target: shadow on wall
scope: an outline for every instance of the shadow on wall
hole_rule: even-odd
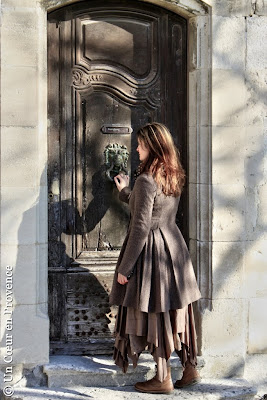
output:
[[[224,354],[236,354],[249,351],[247,347],[252,325],[254,330],[262,330],[259,351],[265,351],[262,341],[266,336],[263,324],[255,325],[255,317],[251,323],[251,311],[244,308],[244,299],[248,299],[248,306],[257,297],[266,299],[266,290],[263,286],[264,275],[265,250],[262,242],[266,231],[266,226],[263,208],[264,165],[265,148],[263,119],[266,107],[267,91],[261,86],[260,75],[247,70],[245,57],[244,32],[230,41],[225,37],[229,45],[224,52],[224,46],[220,45],[222,40],[222,31],[225,36],[225,18],[219,18],[214,20],[213,37],[213,112],[212,155],[213,225],[213,266],[212,279],[213,291],[212,296],[213,304],[213,315],[220,325],[214,333],[216,345],[225,349]],[[226,371],[227,376],[242,375],[244,363],[238,363]],[[207,313],[205,317],[212,330],[212,316]],[[202,338],[207,348],[212,345],[208,338]],[[261,315],[266,314],[264,309],[256,311]],[[229,46],[233,47],[229,56]],[[248,323],[248,310],[250,313]]]
[[[214,44],[213,57],[214,71],[213,88],[215,92],[225,91],[227,96],[232,93],[233,102],[226,105],[218,104],[214,105],[213,138],[213,201],[214,213],[213,228],[215,233],[216,241],[226,245],[218,258],[214,249],[213,260],[216,256],[215,267],[213,274],[213,288],[215,296],[218,297],[229,289],[229,277],[242,269],[241,265],[249,251],[256,242],[261,239],[266,231],[266,226],[263,222],[263,215],[259,215],[260,209],[260,191],[264,181],[264,126],[257,123],[265,117],[257,113],[259,105],[262,110],[266,109],[267,90],[257,86],[257,81],[253,79],[253,74],[246,70],[245,50],[244,37],[243,33],[232,38],[231,43],[227,37],[227,42],[232,48],[227,47],[223,52],[223,46],[216,45],[216,37],[220,45],[222,35],[225,31],[225,18],[218,18],[213,29]],[[220,68],[225,70],[230,82],[225,81],[226,76],[221,74]],[[239,280],[235,282],[237,290],[242,289]],[[227,251],[227,241],[232,243]],[[237,298],[244,297],[239,292]],[[262,135],[258,135],[261,129]]]

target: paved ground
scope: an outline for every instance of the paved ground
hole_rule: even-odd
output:
[[[12,399],[13,400],[102,400],[165,400],[211,400],[234,399],[238,400],[247,399],[264,399],[264,389],[267,393],[267,387],[262,387],[260,393],[256,394],[256,389],[247,383],[247,381],[241,379],[217,380],[204,380],[199,384],[187,389],[179,390],[175,389],[173,393],[169,395],[155,395],[136,392],[133,386],[117,387],[88,387],[80,386],[64,388],[16,388],[12,397],[2,396],[2,400]]]
[[[150,355],[143,353],[137,369],[130,367],[126,375],[114,365],[111,357],[105,356],[90,357],[86,356],[51,356],[49,363],[40,368],[35,370],[31,380],[27,377],[23,378],[14,389],[14,393],[11,397],[1,393],[0,400],[122,400],[222,400],[240,400],[247,399],[260,400],[267,399],[267,391],[266,368],[259,383],[259,373],[257,377],[257,385],[244,379],[202,379],[201,383],[186,389],[179,390],[175,389],[170,395],[156,395],[137,392],[133,386],[135,382],[150,379],[155,374],[154,365]],[[172,376],[174,381],[180,377],[182,373],[181,365],[177,357],[171,358]],[[205,361],[199,358],[198,368],[201,369]]]

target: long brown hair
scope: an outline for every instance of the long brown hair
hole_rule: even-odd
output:
[[[185,172],[181,164],[179,152],[173,141],[172,135],[166,126],[160,123],[154,122],[146,125],[137,131],[137,138],[149,149],[149,157],[139,165],[140,173],[144,172],[148,172],[152,174],[158,186],[162,188],[163,193],[167,195],[172,195],[176,197],[180,196],[185,182]]]

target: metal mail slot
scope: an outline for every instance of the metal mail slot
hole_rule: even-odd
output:
[[[128,134],[132,133],[133,129],[132,128],[128,126],[124,126],[114,125],[110,124],[112,125],[103,125],[101,129],[101,131],[105,134]]]

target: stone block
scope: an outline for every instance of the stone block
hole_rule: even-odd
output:
[[[211,180],[211,158],[210,154],[211,146],[211,129],[209,126],[205,127],[202,126],[198,127],[189,127],[189,157],[190,161],[188,179],[190,183],[209,184]]]
[[[37,245],[20,245],[22,246],[4,245],[1,246],[1,260],[2,264],[1,275],[1,288],[2,292],[1,305],[5,307],[6,303],[5,291],[6,289],[7,267],[12,267],[12,287],[14,305],[21,304],[38,304],[37,309],[40,314],[47,315],[48,288],[47,285],[47,268],[48,252],[47,245],[35,244]],[[24,274],[26,270],[28,274]]]
[[[189,71],[193,71],[196,69],[207,69],[211,68],[211,45],[210,28],[211,20],[209,15],[204,16],[199,16],[195,19],[194,17],[189,19],[189,34],[188,55]]]
[[[194,183],[189,183],[188,188],[189,208],[189,235],[190,239],[197,239],[197,234],[198,230],[197,226],[198,222],[198,212],[197,208],[198,190],[198,185]]]
[[[245,297],[250,298],[267,298],[266,276],[267,266],[267,240],[260,238],[258,240],[247,242],[244,265],[245,279]]]
[[[260,228],[258,225],[258,211],[259,203],[258,188],[256,187],[246,187],[245,192],[246,193],[245,200],[245,236],[246,240],[250,240],[251,241],[256,240],[261,232]]]
[[[212,228],[211,223],[212,198],[212,186],[208,184],[200,184],[199,186],[198,205],[197,203],[198,213],[198,239],[205,241],[209,241],[211,238],[211,232]]]
[[[108,387],[113,387],[113,390],[107,390],[110,394],[109,398],[114,397],[113,394],[116,387],[124,388],[122,395],[125,399],[126,390],[125,386],[130,386],[140,379],[151,379],[155,374],[155,363],[151,354],[142,353],[138,361],[138,367],[134,369],[130,362],[129,368],[126,374],[114,364],[111,356],[100,355],[90,356],[51,356],[49,364],[43,366],[43,371],[47,377],[47,387],[52,388],[65,387],[78,386],[89,389],[93,387],[97,387],[101,388]],[[175,380],[182,375],[182,367],[179,358],[175,355],[171,355],[170,359],[172,379]],[[199,356],[197,369],[203,368],[204,360]],[[96,399],[101,399],[106,398],[96,393],[93,397]],[[133,394],[129,393],[126,397],[128,399],[133,398]],[[150,399],[154,399],[153,394]],[[116,396],[116,398],[121,399],[121,397]]]
[[[266,68],[267,62],[267,33],[266,31],[267,17],[262,17],[254,16],[247,19],[247,49],[246,70],[261,70]]]
[[[21,364],[15,364],[17,365],[12,365],[12,385],[13,385],[22,380],[23,378],[23,365]],[[7,386],[11,383],[7,382],[5,384],[4,378],[4,374],[6,374],[6,369],[9,365],[10,364],[3,365],[5,366],[0,367],[0,387],[1,389]],[[11,399],[13,400],[13,395],[12,397],[8,396],[4,396],[6,397],[1,397],[1,400]]]
[[[6,288],[6,283],[7,283],[6,279],[11,275],[11,279],[12,279],[14,284],[14,270],[16,263],[17,260],[18,246],[14,245],[7,245],[1,244],[1,263],[0,280],[1,288],[0,286],[1,293],[0,302],[0,306],[5,306],[6,308]],[[13,293],[12,295],[12,299],[14,302],[13,297]]]
[[[36,68],[30,67],[6,67],[2,66],[1,77],[2,77],[1,82],[2,97],[6,101],[2,101],[1,120],[3,126],[24,126],[31,127],[37,125],[38,110],[37,105],[37,72]]]
[[[253,11],[251,1],[245,0],[213,0],[212,5],[213,5],[212,10],[214,15],[227,16],[246,16],[251,15]]]
[[[188,121],[189,127],[196,127],[198,124],[198,105],[199,107],[198,98],[198,88],[197,75],[197,71],[195,70],[190,72],[189,71],[188,78],[189,76],[188,83],[188,92],[189,102]]]
[[[39,185],[42,186],[47,187],[47,165],[41,161],[39,164]],[[47,160],[47,151],[46,153],[46,162]],[[39,151],[39,155],[40,153],[42,151]],[[44,157],[44,154],[43,155]],[[39,159],[40,161],[40,158]]]
[[[247,101],[246,126],[250,125],[263,127],[266,114],[267,100],[266,95],[267,77],[267,73],[266,69],[264,70],[260,70],[254,71],[250,70],[245,72],[245,76],[247,95]]]
[[[246,346],[246,332],[244,328],[246,322],[244,308],[244,300],[235,298],[236,299],[221,299],[212,301],[212,311],[205,310],[205,311],[202,317],[202,354],[204,355],[216,357],[224,357],[228,360],[228,356],[240,356],[241,354],[245,354]]]
[[[3,127],[1,131],[1,182],[2,186],[21,187],[35,187],[38,185],[37,178],[38,152],[37,145],[37,129],[13,127]]]
[[[1,225],[1,243],[9,245],[23,245],[35,244],[37,240],[37,232],[36,234],[37,221],[36,202],[38,198],[38,188],[19,188],[3,187],[1,191],[2,192]]]
[[[51,356],[49,365],[44,365],[43,370],[48,378],[48,387],[53,388],[53,387],[78,385],[83,386],[90,386],[95,385],[99,387],[110,386],[124,386],[125,384],[134,384],[134,379],[141,379],[140,373],[147,379],[151,379],[155,373],[153,363],[150,354],[141,354],[139,361],[138,368],[134,370],[130,365],[127,376],[119,369],[115,366],[111,357],[103,356],[96,357],[62,356]],[[177,375],[179,372],[179,364],[176,363],[175,368]],[[106,365],[104,369],[100,366]],[[127,383],[126,383],[125,378],[127,378]]]
[[[211,24],[211,20],[210,16],[206,15],[208,16],[199,16],[197,19],[197,35],[198,39],[197,44],[198,44],[197,53],[197,63],[196,65],[197,69],[210,69],[212,65],[211,64],[211,50],[212,52],[211,43],[211,37],[210,33],[211,29],[210,24]]]
[[[246,207],[246,212],[245,216],[246,220],[246,239],[252,241],[260,239],[258,238],[266,239],[267,237],[266,227],[267,211],[266,199],[267,197],[267,184],[263,184],[258,186],[246,188],[246,199],[245,203]]]
[[[230,353],[227,357],[223,356],[210,356],[204,355],[205,364],[201,372],[201,376],[203,379],[219,378],[232,378],[228,381],[232,383],[234,382],[233,376],[234,378],[235,376],[240,383],[242,388],[244,389],[245,385],[240,378],[243,377],[244,370],[245,366],[245,358],[241,355],[232,355]],[[236,400],[246,399],[250,398],[251,400],[255,398],[256,389],[254,388],[253,392],[248,394],[248,398],[244,392],[237,394],[236,387],[230,392],[229,391],[230,396],[229,398],[227,394],[223,394],[221,387],[220,390],[220,394],[218,398],[220,400],[224,397],[221,396],[227,395],[226,399],[233,399],[235,395],[237,395]]]
[[[1,42],[2,42],[1,51],[2,62],[4,65],[15,66],[36,66],[38,58],[38,42],[37,19],[36,11],[31,9],[21,9],[15,8],[10,10],[10,8],[6,9],[3,6],[2,19]]]
[[[214,69],[233,70],[242,72],[244,70],[245,60],[245,49],[246,45],[245,38],[246,40],[245,31],[246,27],[244,18],[229,18],[217,16],[214,16],[212,20],[213,26],[212,30],[213,32],[212,51],[213,67]],[[231,35],[231,40],[229,40],[229,35]]]
[[[257,0],[255,6],[255,14],[258,15],[262,15],[267,16],[267,4],[266,0]]]
[[[243,183],[244,179],[244,162],[245,144],[244,146],[245,138],[245,128],[232,126],[233,127],[221,127],[215,126],[212,131],[212,180],[213,184],[228,184]]]
[[[12,334],[12,344],[13,348],[12,361],[15,365],[22,363],[27,365],[30,364],[43,364],[49,362],[49,317],[42,315],[42,317],[36,315],[36,305],[18,305],[13,309],[12,322],[12,329],[8,331],[5,324],[3,324],[3,334],[1,343],[0,356],[2,361],[6,353],[6,348],[5,344],[6,334]],[[3,310],[1,307],[1,315],[3,315]]]
[[[224,241],[228,242],[233,241],[240,241],[244,239],[246,234],[245,231],[245,187],[241,184],[227,184],[223,185],[213,185],[213,232],[212,236],[214,241]]]
[[[197,126],[201,126],[206,127],[211,125],[211,110],[210,106],[211,90],[211,86],[210,71],[207,69],[200,69],[202,70],[191,71],[189,74],[189,127]]]
[[[7,240],[7,243],[12,244],[34,244],[32,243],[46,244],[48,235],[47,196],[47,189],[44,185],[39,187],[33,188],[12,187],[14,188],[3,187],[2,190],[3,195],[2,222],[3,224],[7,223],[9,225],[2,225],[2,240]],[[23,229],[26,229],[27,235],[23,233]],[[25,197],[17,198],[20,194]]]
[[[207,307],[207,300],[211,299],[211,292],[212,282],[210,278],[211,274],[210,275],[211,265],[211,249],[212,243],[193,239],[190,239],[189,244],[189,249],[191,258],[194,268],[195,273],[199,287],[202,297],[201,301],[197,302],[200,311]]]
[[[245,122],[247,98],[244,75],[240,74],[240,71],[228,70],[213,70],[213,81],[212,85],[213,89],[212,93],[213,97],[212,104],[212,120],[214,126],[244,126]]]
[[[266,172],[265,159],[266,150],[265,137],[265,133],[263,127],[259,126],[247,126],[245,130],[245,158],[244,163],[245,175],[244,173],[245,180],[245,184],[247,188],[255,188],[264,184],[266,181],[265,170]]]
[[[267,315],[266,311],[267,307],[267,298],[256,298],[250,299],[249,312],[249,327],[248,350],[248,354],[257,353],[267,353],[267,332],[266,328],[267,324]]]
[[[212,206],[211,199],[211,193],[212,187],[208,184],[189,184],[189,205],[190,225],[195,224],[190,230],[190,238],[205,241],[209,240],[210,224],[211,219],[209,214]]]
[[[259,203],[258,206],[258,226],[261,230],[261,234],[265,233],[265,239],[266,237],[267,216],[267,201],[266,203],[267,195],[267,185],[266,183],[260,186],[259,185],[258,192]]]
[[[213,299],[227,299],[243,298],[244,294],[244,262],[245,246],[244,242],[213,242],[213,260],[212,265],[213,273],[212,271],[213,279],[212,278],[213,285]]]
[[[37,257],[37,245],[28,245],[12,246],[2,245],[2,250],[1,254],[3,267],[1,273],[2,290],[5,289],[6,272],[5,268],[7,265],[12,266],[12,281],[13,302],[14,306],[21,304],[37,304],[37,287],[39,286],[39,282],[37,282],[37,272],[39,263]],[[9,251],[16,255],[16,259],[10,264],[11,257]],[[5,304],[5,296],[2,297],[3,305]],[[43,284],[45,284],[45,279]]]
[[[45,186],[40,186],[39,189],[39,195],[38,200],[36,203],[36,211],[37,225],[36,229],[37,241],[40,244],[46,244],[48,240],[48,198],[47,187]]]
[[[57,8],[61,6],[64,6],[69,4],[73,2],[70,0],[36,0],[40,6],[50,11]],[[78,0],[78,2],[82,1],[84,0]]]
[[[1,0],[2,7],[5,8],[16,8],[16,10],[22,8],[32,8],[36,6],[38,0],[20,0],[19,5],[18,6],[18,1],[14,0]]]
[[[198,116],[197,114],[198,121],[198,125],[204,127],[211,126],[212,120],[211,105],[212,99],[211,101],[212,90],[211,75],[211,71],[207,69],[200,69],[197,74],[198,84],[198,101],[197,105],[198,109]]]
[[[36,290],[37,306],[36,310],[38,315],[42,316],[43,315],[47,315],[48,311],[48,283],[47,285],[48,279],[48,245],[41,244],[36,247],[37,255],[37,261],[38,263],[36,267],[36,271],[37,275],[36,280]]]
[[[188,156],[190,161],[189,164],[187,179],[189,184],[194,182],[194,184],[198,182],[198,172],[199,152],[198,147],[199,147],[198,143],[199,139],[199,128],[196,126],[190,126],[188,130]]]
[[[197,1],[179,0],[179,2],[175,1],[166,1],[166,8],[171,10],[175,12],[179,11],[182,16],[189,17],[193,15],[203,15],[207,14],[212,3],[212,0],[206,0],[202,2]],[[73,3],[73,0],[37,0],[38,4],[45,9],[52,11],[53,9],[61,7]],[[154,0],[153,3],[157,5],[162,6],[162,0]],[[77,0],[74,2],[79,3],[85,0]],[[177,4],[179,7],[178,9]]]
[[[252,355],[247,355],[246,358],[244,377],[246,379],[250,382],[254,384],[259,385],[266,384],[267,359],[267,354],[254,354]],[[261,366],[261,368],[258,367]]]

